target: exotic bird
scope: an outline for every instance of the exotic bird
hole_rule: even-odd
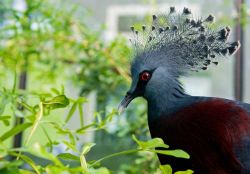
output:
[[[161,164],[170,164],[175,172],[188,169],[192,169],[196,174],[250,174],[250,104],[221,98],[212,97],[192,96],[187,94],[180,83],[180,77],[188,75],[193,71],[202,71],[207,69],[209,65],[217,65],[219,60],[235,53],[240,47],[240,42],[228,42],[230,31],[229,27],[217,29],[213,26],[214,16],[210,15],[203,19],[194,19],[189,8],[184,8],[182,12],[177,12],[173,6],[167,14],[158,14],[152,16],[152,23],[148,25],[142,25],[141,28],[131,27],[133,36],[130,40],[134,49],[133,59],[131,63],[131,70],[132,84],[118,108],[118,112],[122,112],[135,97],[142,97],[147,100],[148,108],[148,122],[150,133],[153,138],[157,137],[162,138],[164,142],[174,149],[181,149],[189,153],[191,159],[186,159],[176,158],[164,155],[158,155]]]

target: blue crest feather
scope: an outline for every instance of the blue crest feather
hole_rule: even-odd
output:
[[[177,13],[174,7],[171,7],[168,14],[152,15],[152,24],[148,26],[142,24],[141,30],[137,31],[132,25],[131,29],[133,33],[133,37],[131,41],[135,49],[135,61],[168,66],[172,70],[178,75],[185,74],[189,71],[193,71],[206,70],[210,64],[218,65],[218,57],[220,57],[234,54],[240,48],[240,42],[228,42],[228,38],[230,33],[230,28],[226,27],[218,30],[212,30],[211,25],[214,21],[214,16],[210,15],[206,18],[197,20],[193,19],[191,12],[188,8],[184,8],[182,13]]]

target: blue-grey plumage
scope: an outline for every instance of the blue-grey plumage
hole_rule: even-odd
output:
[[[152,25],[148,26],[142,26],[142,31],[138,32],[134,27],[130,27],[134,34],[134,38],[132,42],[135,48],[135,54],[131,66],[132,84],[126,96],[119,106],[120,111],[127,107],[130,101],[137,97],[144,97],[148,103],[148,121],[149,127],[152,137],[160,137],[172,148],[179,148],[187,151],[192,156],[189,161],[159,155],[160,162],[164,164],[168,162],[173,166],[174,170],[183,170],[189,168],[194,169],[196,173],[209,174],[221,174],[250,173],[249,165],[250,161],[250,104],[243,103],[224,99],[204,97],[197,97],[186,94],[178,78],[187,75],[191,71],[206,70],[209,65],[213,64],[217,65],[221,57],[234,54],[240,47],[240,42],[229,42],[228,39],[230,32],[230,28],[226,27],[217,31],[212,30],[209,26],[214,20],[214,16],[210,15],[205,19],[194,20],[191,16],[191,11],[185,7],[182,14],[177,13],[172,6],[168,15],[153,15]]]

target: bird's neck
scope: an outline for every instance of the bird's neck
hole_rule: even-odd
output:
[[[168,116],[177,111],[191,104],[196,101],[196,97],[193,97],[189,95],[185,94],[184,90],[181,86],[177,84],[173,85],[172,86],[168,84],[168,85],[164,87],[164,85],[160,88],[156,89],[154,95],[150,96],[146,98],[148,102],[148,116],[149,122],[153,121],[160,117],[164,116]]]

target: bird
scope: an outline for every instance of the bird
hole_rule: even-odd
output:
[[[183,10],[177,11],[174,7],[170,7],[169,11],[165,13],[152,15],[152,19],[150,24],[138,26],[131,26],[131,43],[133,50],[130,72],[132,81],[130,88],[118,107],[118,112],[123,112],[132,100],[138,97],[143,97],[147,102],[147,117],[149,129],[152,138],[160,138],[173,149],[181,149],[185,151],[190,155],[190,159],[176,158],[169,156],[157,154],[161,165],[170,164],[174,171],[181,171],[189,169],[193,170],[195,174],[250,174],[250,104],[239,101],[216,97],[196,96],[189,95],[185,90],[180,80],[181,77],[187,76],[194,72],[206,71],[211,65],[216,66],[219,61],[232,55],[240,48],[240,41],[229,41],[231,30],[229,26],[218,28],[214,26],[215,17],[211,14],[206,17],[195,19],[190,9],[185,7]]]

